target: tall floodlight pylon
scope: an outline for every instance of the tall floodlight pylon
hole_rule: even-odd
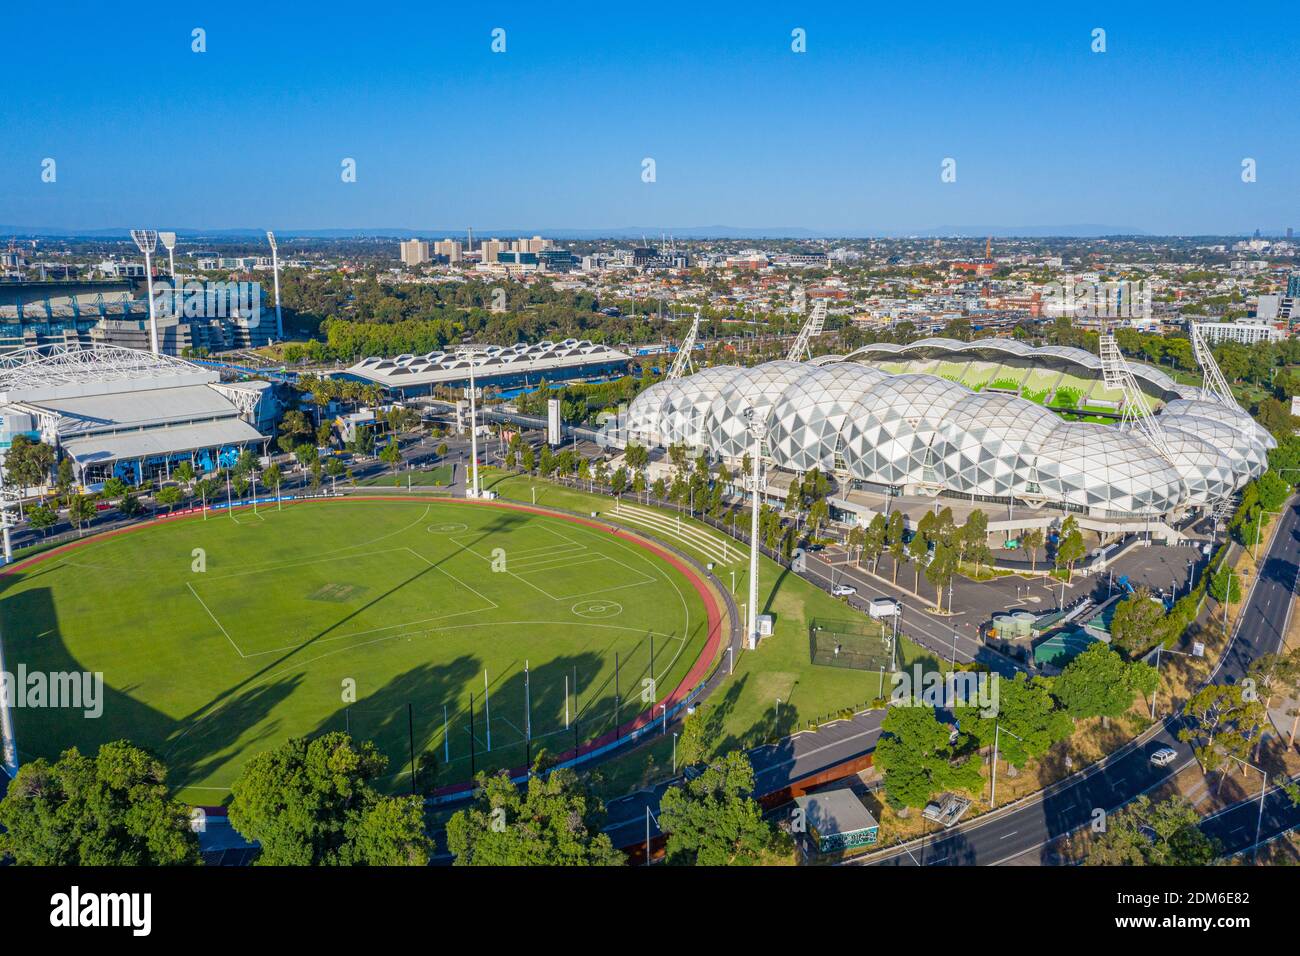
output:
[[[467,358],[469,365],[469,382],[471,453],[471,487],[467,490],[466,497],[477,499],[481,494],[479,482],[476,410],[476,399],[475,366],[476,358],[482,353],[482,348],[477,346],[463,346],[456,351],[457,358]]]
[[[132,239],[143,254],[145,258],[150,329],[151,352],[155,355],[160,354],[159,347],[155,307],[152,284],[152,268],[151,259],[157,243],[157,233],[153,230],[131,230]]]
[[[283,330],[278,273],[278,246],[273,232],[268,230],[266,234],[272,251],[273,269],[273,280],[275,297],[276,319],[276,340],[283,340],[284,335]]]
[[[1113,332],[1107,330],[1100,335],[1099,339],[1104,385],[1108,389],[1121,391],[1123,396],[1121,429],[1139,431],[1149,444],[1167,459],[1172,457],[1162,428],[1155,417],[1144,393],[1138,385],[1118,346]]]
[[[675,380],[681,378],[689,366],[692,372],[694,368],[691,353],[695,344],[701,319],[701,312],[697,308],[692,324],[675,357],[667,375],[667,380]]]
[[[798,334],[787,357],[788,361],[803,361],[805,357],[812,359],[811,346],[811,339],[823,331],[827,312],[827,299],[816,299],[812,312]]]
[[[4,565],[12,562],[11,530],[18,525],[18,517],[14,512],[19,506],[19,494],[17,490],[5,483],[3,468],[0,468],[0,533],[3,539],[3,549]]]
[[[746,650],[756,649],[758,641],[757,616],[759,556],[759,519],[762,478],[763,444],[766,433],[766,419],[756,415],[752,407],[745,410],[748,430],[753,441],[751,452],[752,460],[751,491],[751,529],[748,598],[745,643]]]
[[[173,232],[160,232],[157,237],[169,254],[169,274],[172,286],[171,307],[172,315],[180,316],[180,305],[174,258],[174,252],[177,242],[177,234]]]
[[[1240,408],[1217,364],[1212,351],[1204,337],[1202,329],[1206,323],[1190,322],[1189,327],[1195,360],[1202,370],[1203,376],[1202,390],[1206,398],[1234,409]]]

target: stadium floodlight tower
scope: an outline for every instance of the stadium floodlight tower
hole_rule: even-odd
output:
[[[1164,433],[1135,377],[1120,351],[1113,331],[1104,330],[1099,338],[1099,342],[1104,384],[1107,389],[1120,390],[1123,396],[1121,429],[1138,431],[1149,445],[1167,459],[1172,457]]]
[[[762,481],[762,451],[767,428],[765,419],[755,414],[754,408],[750,407],[744,411],[749,432],[753,440],[752,452],[751,499],[751,529],[748,597],[745,643],[746,650],[756,649],[758,641],[757,620],[760,492]]]
[[[815,303],[812,312],[798,334],[787,357],[788,361],[797,362],[812,358],[811,347],[811,339],[823,331],[828,308],[826,299],[820,297]]]
[[[152,255],[155,250],[158,236],[154,230],[131,230],[131,237],[145,258],[150,329],[151,352],[155,355],[159,354],[158,334],[152,283]]]
[[[169,271],[172,287],[172,311],[173,315],[179,315],[179,300],[174,258],[174,252],[177,242],[177,234],[173,232],[160,232],[157,237],[168,253],[169,261]]]
[[[266,235],[272,251],[273,271],[273,280],[275,296],[276,318],[276,340],[283,340],[283,330],[278,272],[278,246],[273,231],[267,231]]]
[[[13,558],[11,539],[11,529],[17,527],[19,520],[15,512],[20,507],[20,496],[19,491],[6,483],[4,477],[4,470],[0,467],[0,534],[3,540],[3,562],[6,566],[11,563]]]
[[[479,482],[476,408],[475,359],[484,351],[481,346],[460,346],[456,351],[456,356],[467,360],[469,364],[469,383],[471,450],[471,469],[472,475],[471,486],[467,491],[467,497],[478,499],[481,494]]]
[[[1190,322],[1189,327],[1195,358],[1203,373],[1203,381],[1202,392],[1205,398],[1235,409],[1239,407],[1224,377],[1204,336],[1202,329],[1207,323]]]
[[[675,357],[666,378],[671,381],[681,378],[685,373],[688,366],[694,371],[694,366],[691,356],[698,334],[701,317],[701,312],[697,308],[692,324]]]

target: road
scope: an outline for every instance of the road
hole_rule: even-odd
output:
[[[1110,812],[1169,779],[1181,769],[1195,762],[1190,746],[1176,739],[1180,718],[1176,715],[1167,717],[1152,734],[1122,748],[1106,760],[1058,783],[1013,811],[974,820],[933,837],[859,861],[855,865],[995,865],[1038,849],[1043,863],[1060,861],[1051,845],[1068,833],[1091,823],[1096,809]],[[1295,597],[1300,549],[1300,503],[1289,501],[1231,643],[1210,678],[1217,683],[1236,683],[1244,677],[1250,663],[1262,654],[1276,652],[1281,645],[1291,600]],[[1156,768],[1148,762],[1151,751],[1171,746],[1179,758],[1167,768]],[[1213,826],[1226,828],[1238,819],[1235,815]]]

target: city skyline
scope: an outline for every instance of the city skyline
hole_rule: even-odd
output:
[[[13,50],[12,73],[35,77],[30,96],[6,96],[0,116],[13,144],[0,159],[0,222],[22,229],[65,232],[119,230],[142,221],[192,231],[250,230],[270,223],[282,231],[463,233],[464,223],[484,232],[606,235],[726,229],[731,237],[975,234],[1100,234],[1201,235],[1280,234],[1300,216],[1299,133],[1285,120],[1299,51],[1276,40],[1285,7],[1244,19],[1226,12],[1179,19],[1104,5],[1076,15],[1021,8],[953,12],[769,12],[735,8],[675,20],[578,5],[562,20],[529,11],[366,10],[325,5],[307,22],[270,10],[250,24],[235,11],[161,11],[142,26],[84,6],[55,42],[26,44]],[[18,35],[54,38],[35,10],[18,10],[14,26]],[[86,85],[85,68],[110,54],[115,66]],[[505,53],[492,53],[493,29],[504,29]],[[356,182],[341,180],[346,159],[355,160]],[[941,181],[946,159],[955,160],[956,181]],[[794,53],[796,28],[805,31],[806,52]],[[1094,52],[1096,28],[1105,31],[1105,52]],[[654,159],[654,182],[643,181],[645,159]],[[1254,182],[1242,181],[1246,159],[1254,160]],[[191,52],[199,27],[207,51]]]

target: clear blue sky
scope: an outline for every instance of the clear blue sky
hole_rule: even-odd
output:
[[[1300,15],[1293,4],[1169,4],[1157,14],[1138,4],[853,4],[832,13],[815,4],[502,3],[490,10],[382,2],[314,3],[291,13],[277,4],[152,4],[147,15],[112,4],[12,4],[5,11],[5,87],[0,99],[0,224],[77,228],[130,226],[293,229],[475,226],[479,230],[658,226],[800,227],[853,235],[943,226],[1104,224],[1167,233],[1271,231],[1300,223]],[[190,52],[193,27],[206,28],[208,53]],[[493,27],[507,30],[507,53],[488,50]],[[1257,160],[1258,182],[1241,183],[1242,157]],[[939,182],[944,157],[957,159],[957,183]],[[790,31],[806,28],[808,52],[791,53]],[[357,160],[358,182],[340,182],[342,158]],[[1092,28],[1107,30],[1107,53],[1090,52]],[[641,158],[657,160],[657,183],[641,182]],[[41,183],[41,161],[57,160],[57,183]]]

